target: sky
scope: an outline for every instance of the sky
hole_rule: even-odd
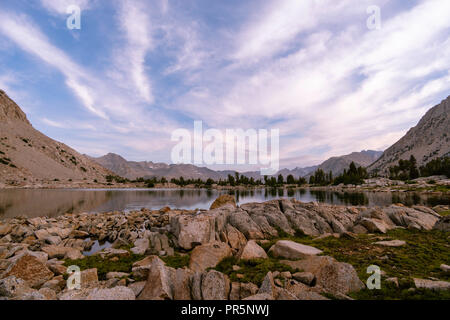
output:
[[[171,140],[171,135],[178,127],[193,130],[194,121],[202,121],[205,129],[280,129],[280,166],[290,168],[314,165],[330,157],[363,150],[384,150],[398,140],[432,107],[450,94],[450,0],[230,0],[224,1],[214,0],[1,0],[0,5],[0,87],[21,106],[36,129],[51,137],[91,156],[100,156],[112,151],[129,159],[171,163],[171,149],[177,144]],[[72,5],[80,7],[81,29],[69,29],[67,8]],[[371,20],[374,16],[373,5],[379,8],[379,20]],[[379,22],[378,29],[367,20]]]

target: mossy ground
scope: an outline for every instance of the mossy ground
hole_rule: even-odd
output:
[[[288,239],[300,243],[313,246],[322,250],[324,255],[331,256],[339,261],[351,264],[356,270],[360,279],[365,283],[370,274],[367,274],[367,266],[376,265],[387,274],[382,279],[397,277],[400,283],[400,289],[382,280],[382,290],[365,290],[353,295],[354,298],[363,299],[450,299],[450,292],[435,292],[428,290],[422,290],[408,291],[407,289],[413,287],[412,278],[427,278],[431,277],[450,282],[450,276],[440,269],[440,264],[450,264],[450,245],[448,233],[437,231],[421,231],[397,229],[389,231],[386,235],[358,235],[356,239],[338,238],[330,237],[314,241],[311,237],[301,235],[293,236],[286,236],[272,240],[268,243],[261,245],[266,251],[277,241],[281,239]],[[381,238],[403,240],[407,242],[406,246],[392,248],[375,245]]]
[[[171,256],[164,257],[160,258],[165,262],[166,266],[171,267],[176,269],[186,267],[189,265],[190,256],[189,254],[185,254],[175,253],[175,255]]]
[[[450,215],[450,210],[446,210],[448,211],[444,211],[440,213],[441,216],[445,216]]]
[[[299,271],[281,263],[276,259],[271,258],[267,259],[242,260],[240,261],[234,257],[230,257],[222,260],[214,269],[218,271],[228,275],[231,281],[236,282],[251,282],[259,286],[261,285],[264,278],[269,271],[277,271],[281,272],[288,271],[292,273]],[[233,266],[238,265],[240,269],[236,271],[233,270]],[[240,274],[244,277],[238,279],[238,274]]]
[[[93,268],[97,268],[97,271],[99,280],[106,280],[106,274],[109,272],[120,272],[131,273],[132,269],[132,265],[136,262],[143,259],[145,257],[142,255],[131,254],[128,256],[119,258],[118,260],[106,258],[104,259],[97,255],[87,256],[83,259],[71,260],[65,260],[65,266],[69,266],[74,265],[80,267],[81,271]]]

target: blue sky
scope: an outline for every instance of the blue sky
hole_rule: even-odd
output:
[[[409,1],[393,0],[258,0],[240,1],[126,0],[120,1],[98,0],[5,0],[0,3],[0,85],[24,110],[36,129],[83,152],[96,157],[112,151],[132,160],[148,160],[170,162],[171,132],[177,128],[192,129],[194,120],[201,120],[208,128],[280,129],[280,155],[282,168],[317,164],[329,157],[367,149],[383,150],[399,139],[430,108],[450,94],[450,0]],[[66,27],[67,7],[73,3],[81,8],[81,30],[70,30]],[[373,31],[366,26],[369,5],[380,6],[381,28]]]

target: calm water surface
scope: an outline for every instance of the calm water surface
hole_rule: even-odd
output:
[[[406,205],[421,204],[433,206],[439,204],[450,204],[449,196],[442,197],[412,193],[360,192],[351,192],[315,191],[307,189],[288,190],[284,189],[253,189],[242,191],[225,191],[197,189],[85,189],[34,190],[30,189],[12,189],[10,190],[0,190],[0,219],[22,216],[32,217],[43,216],[52,217],[67,213],[90,212],[125,211],[138,210],[142,208],[157,209],[167,206],[172,208],[189,209],[208,209],[214,200],[221,194],[234,194],[239,204],[251,202],[259,202],[282,198],[294,198],[305,202],[316,201],[334,204],[380,206],[388,205],[394,203],[402,203]]]

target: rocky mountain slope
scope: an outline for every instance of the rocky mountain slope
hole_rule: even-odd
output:
[[[368,168],[370,172],[376,172],[382,175],[388,174],[389,167],[397,164],[399,159],[409,159],[412,154],[416,158],[418,166],[422,165],[437,157],[447,156],[450,155],[450,96],[438,105],[430,109],[422,118],[417,125],[409,130],[405,136],[385,151],[379,159]]]
[[[345,168],[346,170],[353,161],[357,166],[367,167],[377,160],[381,156],[383,152],[379,151],[368,150],[364,150],[360,152],[354,152],[350,154],[338,157],[333,157],[325,161],[317,167],[323,170],[328,173],[328,172],[332,171],[335,176],[342,173]],[[308,176],[316,170],[314,168],[308,175]]]
[[[25,114],[15,102],[9,98],[5,92],[0,89],[0,185],[14,185],[44,183],[50,181],[87,180],[104,180],[105,175],[112,174],[108,170],[64,144],[51,139],[32,127]]]

